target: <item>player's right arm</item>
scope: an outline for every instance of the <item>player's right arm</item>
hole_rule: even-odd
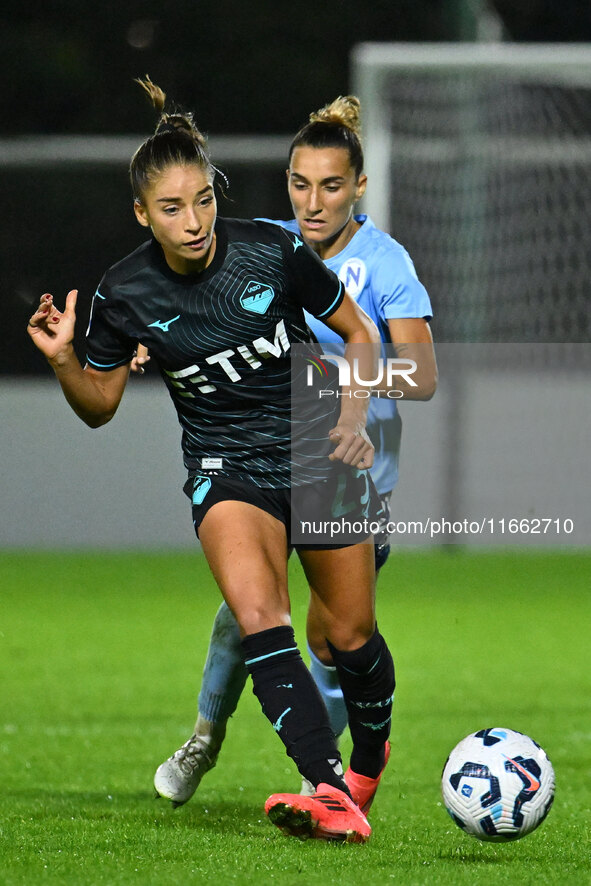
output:
[[[73,347],[73,341],[76,318],[75,310],[78,290],[72,290],[67,294],[65,310],[61,312],[55,307],[52,296],[47,293],[42,296],[38,309],[29,320],[27,330],[35,345],[44,355],[53,369],[71,408],[88,426],[95,428],[107,423],[114,415],[122,397],[129,374],[129,364],[104,372],[81,366]]]

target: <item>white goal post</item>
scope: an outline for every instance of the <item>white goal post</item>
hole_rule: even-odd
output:
[[[456,132],[456,138],[434,138],[430,141],[419,135],[396,136],[396,124],[389,92],[397,77],[429,77],[440,80],[445,77],[455,77],[458,84],[482,83],[493,78],[503,78],[517,82],[550,86],[591,88],[591,45],[579,44],[428,43],[363,43],[355,46],[351,55],[353,89],[362,101],[366,170],[380,186],[369,189],[365,204],[377,225],[387,226],[389,218],[390,190],[388,186],[390,165],[397,156],[432,153],[435,160],[442,155],[457,155],[462,151],[491,153],[496,146],[475,129],[469,115],[464,116],[464,126]],[[525,162],[528,158],[544,156],[556,160],[558,147],[573,157],[591,161],[591,132],[584,138],[573,137],[557,145],[549,135],[546,139],[536,134],[515,137],[505,145],[507,162]],[[465,137],[461,143],[457,135]]]
[[[365,44],[356,45],[352,54],[352,87],[361,99],[368,185],[363,207],[377,223],[406,245],[438,304],[438,334],[441,341],[589,341],[591,333],[590,305],[591,253],[588,234],[591,223],[591,45],[534,44]]]
[[[588,382],[591,363],[591,120],[591,45],[493,44],[357,44],[352,53],[352,90],[360,97],[368,185],[362,209],[407,247],[434,305],[433,325],[440,364],[440,423],[423,437],[437,436],[440,462],[434,483],[439,483],[445,511],[456,519],[465,515],[471,501],[478,506],[480,485],[489,468],[470,472],[481,427],[470,420],[475,413],[469,399],[479,385],[492,384],[493,392],[485,410],[492,415],[496,406],[520,390],[513,417],[508,406],[499,410],[497,428],[527,428],[539,419],[529,414],[536,383],[550,390],[551,381],[570,378],[564,389]],[[576,404],[562,420],[576,440]],[[508,463],[522,444],[517,439],[512,447],[497,446]],[[559,460],[548,459],[548,476],[555,474]],[[548,395],[548,417],[556,407],[556,396]],[[516,365],[515,374],[508,382],[507,365]],[[555,500],[571,500],[562,489]],[[412,417],[427,422],[426,411]],[[515,487],[523,473],[515,470]]]

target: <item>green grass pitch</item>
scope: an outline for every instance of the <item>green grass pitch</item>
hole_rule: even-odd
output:
[[[371,814],[374,836],[366,846],[351,846],[289,840],[267,822],[262,811],[265,798],[274,791],[300,789],[295,769],[247,686],[216,767],[205,779],[191,803],[177,810],[153,798],[151,780],[156,766],[188,737],[195,715],[197,692],[210,626],[220,598],[200,553],[145,554],[7,553],[0,555],[0,884],[17,884],[251,884],[373,886],[388,884],[558,884],[591,883],[591,735],[589,662],[591,553],[585,552],[394,552],[379,581],[378,621],[392,648],[397,667],[392,759]],[[440,804],[440,773],[449,750],[469,731],[503,725],[526,732],[546,748],[557,774],[556,800],[547,821],[528,838],[513,844],[482,844],[460,832]],[[301,640],[307,593],[297,560],[291,559],[293,619]]]

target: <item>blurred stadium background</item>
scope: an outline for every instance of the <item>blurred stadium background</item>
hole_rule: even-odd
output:
[[[229,199],[220,198],[220,215],[286,217],[291,215],[283,179],[289,139],[311,111],[343,91],[357,91],[363,102],[369,188],[364,209],[408,248],[434,305],[442,385],[431,404],[404,404],[401,478],[394,511],[399,519],[549,517],[574,520],[575,532],[536,539],[522,536],[488,539],[493,542],[587,545],[591,540],[588,493],[583,481],[588,471],[590,346],[591,74],[591,9],[576,0],[433,0],[338,4],[220,2],[212,9],[176,0],[162,9],[156,3],[107,4],[83,10],[66,0],[3,14],[0,65],[4,78],[0,173],[5,213],[1,252],[5,336],[0,354],[0,443],[4,458],[1,490],[0,545],[137,547],[193,545],[189,513],[180,489],[183,478],[176,420],[155,372],[132,382],[116,420],[99,432],[90,432],[69,412],[53,379],[23,330],[40,293],[51,290],[59,302],[70,287],[80,288],[79,337],[82,341],[91,296],[104,270],[144,239],[132,216],[126,171],[129,156],[154,123],[132,80],[146,71],[178,101],[193,109],[210,138],[213,159],[230,177]],[[484,540],[443,535],[433,539],[406,536],[405,543]]]

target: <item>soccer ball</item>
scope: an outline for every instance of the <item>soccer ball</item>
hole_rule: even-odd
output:
[[[490,728],[468,735],[451,752],[444,767],[442,777],[442,790],[445,807],[453,820],[464,832],[481,840],[501,842],[519,839],[534,830],[546,817],[554,800],[555,781],[554,770],[544,750],[527,735],[505,728]]]

